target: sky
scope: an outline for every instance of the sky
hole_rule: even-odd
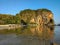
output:
[[[38,9],[45,8],[51,10],[54,15],[54,19],[55,23],[56,24],[60,23],[60,0],[0,0],[0,14],[10,14],[14,15],[18,13],[22,10],[27,9],[37,10]]]

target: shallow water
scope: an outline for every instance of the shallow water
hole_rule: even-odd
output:
[[[10,30],[6,29],[4,30],[0,30],[0,45],[50,45],[54,44],[59,45],[60,43],[60,27],[58,26],[53,27],[43,26],[38,26],[36,27],[23,27],[16,29],[8,29]]]

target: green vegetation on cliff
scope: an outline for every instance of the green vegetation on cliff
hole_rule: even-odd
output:
[[[15,16],[7,14],[0,14],[0,24],[11,24],[15,23],[15,19],[14,21],[15,17]]]
[[[55,22],[53,21],[53,15],[51,11],[47,9],[38,9],[38,10],[31,10],[31,9],[26,9],[19,12],[18,14],[15,15],[10,15],[10,14],[0,14],[0,24],[28,24],[28,23],[32,23],[32,22],[35,23],[35,22],[39,22],[40,23],[40,19],[42,20],[41,22],[45,23],[45,24],[50,23],[49,21],[51,21],[53,23]],[[39,16],[41,15],[41,18]],[[40,19],[37,19],[39,17]],[[52,14],[52,16],[50,14]],[[49,17],[49,15],[51,16]],[[35,20],[38,20],[38,21]]]

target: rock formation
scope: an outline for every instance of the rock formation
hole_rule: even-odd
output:
[[[25,23],[29,24],[34,23],[40,25],[48,24],[49,25],[54,25],[53,14],[50,10],[46,9],[42,9],[34,10],[27,9],[22,11],[21,11],[20,15],[21,17],[21,21],[22,19]]]
[[[54,24],[53,15],[53,14],[50,10],[46,9],[39,9],[41,10],[37,10],[37,15],[38,15],[36,19],[36,23],[41,25],[42,24],[47,24],[51,25]]]

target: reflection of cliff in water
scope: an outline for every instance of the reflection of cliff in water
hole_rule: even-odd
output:
[[[10,36],[9,38],[10,33],[11,35],[12,33],[14,38],[11,40],[10,38],[11,41],[15,40],[16,38],[17,41],[13,43],[17,43],[16,42],[20,44],[21,45],[53,45],[54,43],[54,27],[53,26],[49,26],[43,25],[45,26],[39,25],[41,26],[31,27],[27,26],[15,29],[9,29],[11,30],[6,29],[4,30],[0,30],[0,34],[2,34],[6,36],[7,35],[9,36],[7,36],[9,40]],[[16,36],[15,38],[14,36],[14,34]],[[2,39],[2,38],[1,37],[1,39]]]
[[[26,44],[26,45],[30,45],[31,44],[31,45],[53,45],[53,38],[54,38],[54,27],[51,27],[51,26],[50,27],[44,25],[44,26],[37,26],[37,27],[23,27],[23,28],[21,28],[21,31],[19,32],[18,30],[17,33],[19,33],[19,34],[17,34],[18,35],[18,38],[20,36],[20,37],[23,37],[21,39],[23,43],[21,44],[23,45]],[[20,35],[19,35],[20,34]]]

